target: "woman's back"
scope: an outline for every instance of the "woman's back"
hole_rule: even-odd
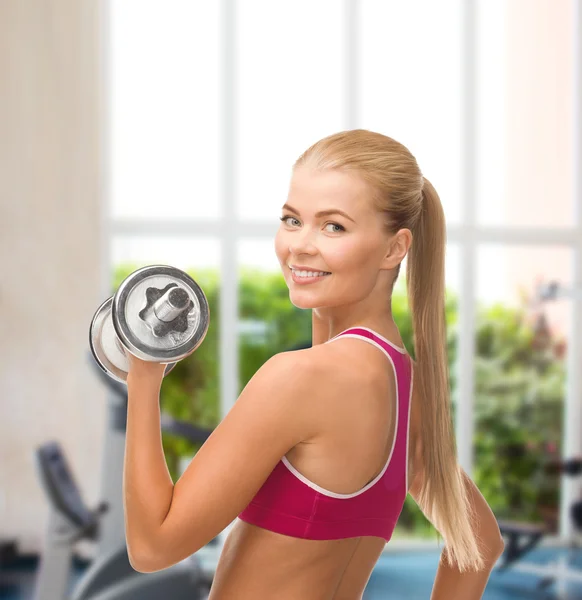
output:
[[[301,376],[301,365],[305,360],[319,364],[318,375],[313,383],[312,417],[319,425],[318,434],[293,448],[286,456],[289,465],[278,464],[282,477],[291,477],[291,471],[314,487],[345,497],[331,500],[340,512],[349,495],[358,496],[357,501],[365,499],[360,493],[370,483],[372,491],[385,475],[390,476],[394,457],[404,466],[407,455],[401,448],[404,435],[412,441],[416,434],[406,413],[400,413],[399,446],[395,438],[398,406],[408,408],[410,398],[397,404],[396,370],[401,378],[410,372],[398,366],[398,358],[409,360],[397,330],[369,330],[380,336],[383,349],[358,337],[341,336],[329,343],[293,353],[297,360],[296,376]],[[318,600],[360,600],[374,566],[387,541],[379,534],[352,536],[341,539],[307,539],[287,535],[252,524],[253,518],[248,522],[238,519],[227,537],[217,569],[209,600],[225,600],[235,597],[239,600],[276,597],[281,600],[300,598]],[[399,492],[401,499],[406,493],[403,478]],[[286,512],[288,518],[291,505],[288,500]],[[390,361],[386,350],[391,344]],[[407,483],[413,479],[409,470]],[[386,515],[391,511],[386,502]],[[294,484],[290,478],[286,484]]]

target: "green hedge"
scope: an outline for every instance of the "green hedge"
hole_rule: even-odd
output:
[[[498,518],[541,521],[556,513],[559,501],[559,480],[544,474],[544,463],[560,454],[565,373],[563,340],[550,340],[545,347],[535,348],[535,333],[524,309],[496,305],[477,308],[475,393],[474,404],[475,427],[474,440],[475,463],[472,477]],[[311,312],[294,307],[289,300],[288,288],[280,273],[244,268],[239,273],[239,321],[263,324],[264,332],[239,334],[239,394],[257,369],[272,355],[311,342]],[[219,278],[215,270],[187,269],[203,290],[209,302],[211,318],[208,332],[201,346],[184,361],[180,361],[163,383],[161,398],[162,409],[177,418],[212,428],[220,422],[218,353],[219,297]],[[434,536],[436,532],[408,495],[394,536]],[[457,297],[448,291],[446,306],[447,338],[451,391],[455,398],[457,376],[454,368],[457,356]],[[400,279],[393,295],[392,311],[404,343],[413,356],[412,327],[405,290]],[[162,438],[169,469],[175,482],[179,476],[180,459],[192,457],[200,446],[164,433]],[[123,279],[142,265],[125,264],[116,267],[112,293],[116,290]]]

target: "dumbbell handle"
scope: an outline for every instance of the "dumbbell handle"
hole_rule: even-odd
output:
[[[163,296],[156,301],[153,307],[154,312],[157,318],[164,322],[171,322],[181,314],[185,310],[189,307],[190,301],[188,293],[180,287],[174,287],[166,292]]]

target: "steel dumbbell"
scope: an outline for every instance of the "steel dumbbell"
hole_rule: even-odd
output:
[[[179,361],[191,354],[202,342],[208,330],[210,313],[206,296],[198,284],[186,273],[174,267],[162,265],[155,265],[141,268],[128,276],[121,284],[115,294],[104,302],[97,310],[91,322],[89,334],[90,349],[97,363],[107,375],[120,382],[126,383],[129,366],[126,353],[130,352],[142,360],[166,364],[165,376],[169,373]]]

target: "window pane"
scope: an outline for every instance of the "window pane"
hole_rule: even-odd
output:
[[[110,99],[111,121],[110,139],[111,209],[113,217],[167,218],[192,217],[217,217],[219,213],[219,83],[220,73],[219,50],[219,2],[191,2],[187,0],[125,0],[109,3],[110,21]]]
[[[571,160],[573,126],[572,83],[572,3],[535,3],[535,10],[524,10],[524,4],[505,0],[478,0],[478,45],[477,91],[478,211],[479,223],[491,225],[534,226],[559,226],[571,224],[573,219]]]
[[[461,279],[460,266],[460,251],[459,244],[451,242],[448,242],[446,246],[445,271],[445,281],[446,293],[452,297],[457,298],[460,292]]]
[[[240,267],[245,268],[256,269],[266,273],[277,273],[283,280],[283,274],[275,252],[274,239],[244,239],[239,242],[237,255]]]
[[[496,303],[517,308],[523,305],[521,297],[532,294],[538,282],[556,280],[569,287],[571,282],[572,256],[570,248],[558,246],[525,246],[519,245],[505,246],[497,244],[481,244],[478,253],[478,266],[477,295],[479,301],[489,305]],[[547,315],[551,327],[557,333],[566,335],[570,324],[571,302],[562,300],[555,302],[547,302],[542,309]]]
[[[245,0],[237,2],[237,110],[238,118],[237,145],[237,208],[241,219],[267,219],[277,214],[287,195],[292,164],[305,149],[320,138],[342,129],[344,113],[344,4],[335,0],[278,0]]]
[[[572,254],[568,248],[553,246],[505,246],[492,244],[482,246],[478,253],[478,296],[474,417],[475,481],[498,517],[530,521],[544,521],[555,531],[559,510],[560,480],[544,470],[547,462],[560,456],[566,376],[565,351],[571,316],[571,302],[562,300],[534,304],[538,284],[555,280],[570,288]]]
[[[194,239],[190,237],[181,236],[116,235],[112,237],[112,263],[115,268],[124,263],[130,263],[138,268],[142,266],[157,264],[165,264],[184,270],[193,268],[218,269],[220,262],[220,242],[215,239]]]
[[[377,131],[395,139],[406,146],[416,158],[423,173],[433,184],[441,197],[448,222],[458,222],[460,217],[461,186],[461,59],[461,0],[434,1],[428,0],[414,0],[406,2],[387,2],[383,0],[362,0],[359,36],[361,51],[359,66],[360,120],[362,127]]]

